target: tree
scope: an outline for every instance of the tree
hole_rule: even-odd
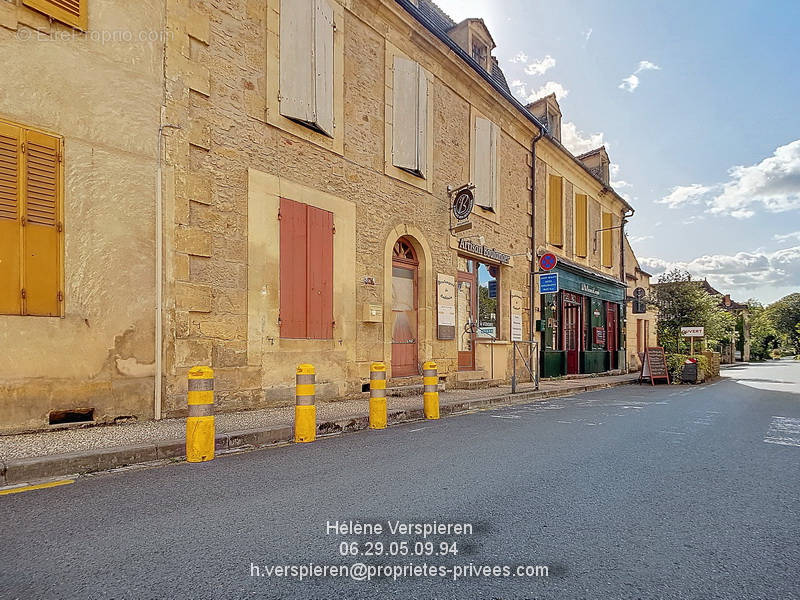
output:
[[[770,358],[771,351],[777,349],[780,345],[780,335],[775,328],[774,323],[768,310],[760,303],[753,299],[747,301],[750,319],[751,358],[758,360],[766,360]]]
[[[800,324],[800,293],[794,293],[786,296],[770,305],[767,310],[776,330],[779,335],[783,336],[787,343],[793,350],[796,354],[800,354],[800,329],[797,328]]]
[[[736,325],[736,316],[720,307],[718,299],[708,294],[697,282],[692,282],[689,272],[678,269],[674,269],[659,276],[658,285],[653,288],[654,294],[650,300],[659,310],[658,333],[660,343],[666,347],[672,346],[677,354],[688,349],[689,343],[680,337],[680,329],[684,326],[701,326],[705,328],[706,342],[712,346],[731,342]]]

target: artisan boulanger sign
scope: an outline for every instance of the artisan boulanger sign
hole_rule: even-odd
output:
[[[465,238],[460,238],[458,246],[459,250],[473,254],[505,264],[510,262],[511,256],[507,254],[481,244],[476,244]]]

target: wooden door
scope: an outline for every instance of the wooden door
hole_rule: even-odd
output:
[[[419,375],[418,358],[418,321],[417,286],[418,264],[416,254],[410,242],[403,237],[396,242],[393,253],[392,278],[392,377]]]
[[[579,337],[580,333],[579,312],[579,305],[575,303],[565,300],[564,309],[564,325],[563,329],[564,341],[564,349],[566,353],[568,374],[575,374],[579,373]]]
[[[472,272],[458,272],[457,283],[457,308],[456,331],[458,343],[458,358],[459,370],[475,370],[475,335],[477,331],[477,284],[476,273]]]
[[[618,333],[617,304],[610,302],[606,304],[607,308],[606,330],[607,350],[609,353],[609,369],[617,369]]]

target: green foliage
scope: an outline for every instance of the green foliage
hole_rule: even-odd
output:
[[[709,360],[705,355],[699,354],[694,355],[669,353],[665,355],[667,366],[670,376],[671,383],[681,383],[681,375],[683,366],[686,360],[692,358],[697,360],[699,372],[705,374],[710,373],[710,364]]]
[[[794,352],[800,354],[800,293],[794,293],[784,297],[772,304],[766,309],[776,331],[783,339],[787,345],[791,347]]]
[[[771,352],[780,346],[780,336],[768,311],[760,303],[752,299],[748,301],[750,320],[751,360],[766,360],[770,358]]]
[[[660,344],[676,353],[681,353],[690,348],[690,342],[680,336],[680,328],[684,326],[701,326],[705,328],[706,342],[711,347],[716,347],[721,343],[729,343],[736,326],[736,316],[720,307],[718,299],[705,292],[697,283],[692,281],[689,272],[675,269],[660,276],[658,281],[660,285],[654,289],[654,296],[652,301],[659,309],[658,334]]]

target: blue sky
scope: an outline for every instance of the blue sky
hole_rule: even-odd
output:
[[[627,197],[636,209],[628,234],[643,267],[655,275],[677,264],[740,301],[752,297],[766,303],[800,289],[800,80],[797,64],[800,53],[800,2],[699,2],[677,1],[667,2],[547,0],[437,0],[437,4],[456,21],[469,17],[483,17],[498,46],[494,51],[516,95],[523,100],[556,91],[564,117],[562,141],[577,153],[605,143],[615,168],[611,178],[617,191]]]

